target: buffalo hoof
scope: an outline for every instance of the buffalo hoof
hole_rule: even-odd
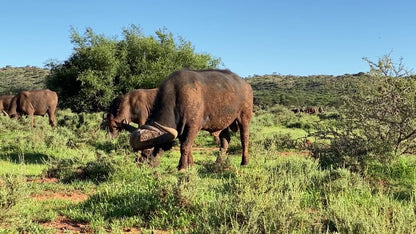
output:
[[[186,172],[186,169],[184,168],[179,169],[178,167],[178,172],[182,173]]]

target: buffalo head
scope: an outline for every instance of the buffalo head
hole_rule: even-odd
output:
[[[177,137],[178,133],[175,129],[163,126],[153,121],[151,124],[140,126],[142,127],[132,132],[130,136],[130,144],[134,151],[143,150],[148,149],[154,147],[161,147],[166,144],[170,144]],[[124,129],[129,130],[125,126]]]
[[[119,133],[122,129],[119,125],[115,120],[113,116],[111,115],[112,116],[107,116],[107,121],[106,121],[108,125],[108,130],[111,138],[116,138],[119,134]]]

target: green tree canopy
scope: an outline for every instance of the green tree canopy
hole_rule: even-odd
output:
[[[115,96],[139,88],[155,88],[172,72],[183,68],[200,69],[217,68],[221,63],[220,58],[214,58],[208,54],[195,53],[192,44],[180,37],[176,39],[173,34],[164,29],[156,31],[154,36],[145,36],[137,26],[133,25],[128,28],[123,29],[122,39],[118,40],[101,35],[95,34],[91,28],[87,28],[83,36],[71,27],[71,41],[74,45],[74,50],[70,58],[62,63],[50,62],[51,73],[47,80],[47,87],[58,92],[60,99],[60,107],[69,108],[76,112],[89,111],[103,111]]]

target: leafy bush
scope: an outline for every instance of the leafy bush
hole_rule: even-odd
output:
[[[123,29],[123,40],[109,39],[102,35],[95,34],[91,28],[87,28],[85,34],[81,35],[72,28],[71,42],[75,44],[74,53],[65,63],[50,63],[51,73],[47,80],[48,88],[57,91],[60,98],[60,107],[69,108],[76,112],[82,112],[101,111],[105,110],[113,98],[118,95],[139,88],[153,88],[158,86],[171,72],[184,68],[200,69],[209,68],[215,68],[221,63],[219,59],[214,59],[208,54],[196,54],[191,44],[183,39],[175,40],[172,33],[161,30],[157,31],[155,36],[144,36],[139,28],[133,25],[128,29]]]
[[[47,177],[57,178],[65,182],[71,182],[75,180],[90,180],[97,183],[107,180],[109,177],[115,170],[117,163],[111,159],[106,157],[99,157],[98,155],[95,161],[91,161],[84,163],[77,159],[66,159],[56,160],[49,162],[50,166],[45,173]]]
[[[294,149],[298,148],[299,143],[298,140],[294,139],[293,138],[290,134],[274,134],[270,136],[263,136],[265,137],[258,139],[260,138],[253,139],[250,143],[252,147],[257,148],[258,148],[269,151],[274,151],[283,150]]]
[[[8,211],[18,204],[21,201],[27,198],[28,194],[27,186],[26,185],[24,176],[17,176],[13,175],[9,176],[5,175],[0,177],[0,220],[6,215]]]
[[[252,124],[250,125],[254,125],[263,127],[267,127],[279,125],[287,125],[287,123],[291,121],[296,118],[297,118],[296,115],[285,107],[280,105],[274,105],[274,106],[256,111],[255,115],[256,117],[252,119]]]
[[[369,75],[358,83],[356,91],[344,97],[344,105],[339,109],[340,117],[337,121],[332,121],[330,126],[313,134],[322,139],[331,141],[330,147],[324,150],[317,149],[315,156],[319,153],[324,165],[343,166],[364,170],[367,163],[374,160],[379,162],[388,163],[400,154],[416,152],[416,118],[414,114],[416,110],[416,78],[408,76],[404,77],[400,72],[405,71],[401,63],[396,66],[387,55],[375,63],[368,61],[371,69]]]

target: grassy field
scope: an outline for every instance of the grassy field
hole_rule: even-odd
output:
[[[314,121],[320,120],[318,116],[295,115],[283,108],[278,108],[267,112],[257,111],[251,125],[250,164],[244,167],[239,166],[241,150],[238,133],[233,135],[227,160],[223,166],[214,164],[219,149],[208,134],[202,131],[196,140],[194,154],[195,166],[182,173],[176,171],[180,153],[177,147],[163,155],[157,168],[135,162],[135,156],[128,144],[128,134],[124,133],[115,140],[110,140],[104,130],[100,128],[102,114],[76,114],[66,110],[59,110],[57,114],[57,127],[53,129],[48,125],[47,118],[35,117],[36,128],[31,128],[27,117],[19,121],[0,116],[0,233],[110,232],[115,233],[131,232],[192,233],[318,233],[327,232],[350,233],[416,233],[416,159],[412,156],[403,156],[389,165],[371,164],[363,174],[357,174],[344,169],[322,169],[317,159],[311,158],[301,146]]]

